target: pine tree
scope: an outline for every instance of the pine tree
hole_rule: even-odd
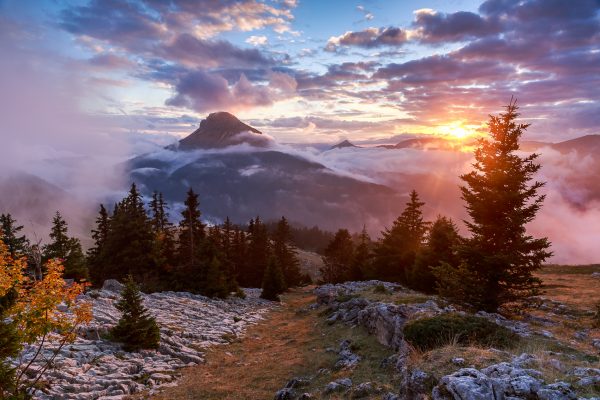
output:
[[[158,274],[162,275],[156,278],[162,280],[166,279],[166,276],[172,269],[176,263],[175,237],[173,224],[169,220],[168,207],[164,200],[162,193],[154,191],[150,205],[151,218],[150,220],[154,237],[154,241],[153,256],[155,263],[159,268]]]
[[[198,195],[190,188],[187,193],[187,197],[184,203],[186,207],[181,213],[182,219],[179,225],[180,229],[178,241],[178,252],[181,265],[192,267],[198,265],[198,254],[201,244],[205,237],[205,227],[201,220],[201,213],[199,209]]]
[[[363,280],[372,275],[371,266],[371,239],[364,225],[358,239],[358,244],[355,249],[354,258],[351,265],[348,279],[355,281]]]
[[[87,252],[87,261],[90,277],[92,281],[95,285],[100,285],[103,283],[104,269],[104,261],[106,240],[108,238],[110,226],[110,218],[108,213],[103,204],[101,204],[98,216],[96,219],[96,227],[91,232],[92,239],[94,240],[94,244]]]
[[[406,269],[413,265],[417,253],[423,243],[429,224],[423,220],[422,208],[425,203],[420,201],[417,193],[414,189],[410,195],[410,200],[406,204],[406,208],[402,213],[394,222],[391,229],[387,229],[382,233],[382,237],[377,245],[375,249],[375,261],[376,271],[378,278],[387,280],[406,281]]]
[[[222,256],[222,268],[227,284],[228,292],[237,292],[239,288],[237,281],[234,254],[235,229],[229,217],[226,217],[226,219],[222,226],[221,233],[221,239],[220,248]]]
[[[48,245],[44,246],[44,257],[46,260],[53,259],[60,259],[65,267],[63,278],[79,280],[87,279],[88,273],[85,257],[79,239],[68,236],[68,227],[66,221],[63,219],[61,213],[57,211],[53,219],[53,225],[51,229],[50,237],[52,241]]]
[[[125,351],[137,351],[143,349],[155,349],[159,348],[160,334],[159,328],[154,318],[149,315],[147,309],[143,306],[140,291],[132,276],[128,276],[124,283],[124,287],[121,293],[121,299],[117,302],[116,307],[123,315],[111,332],[112,337],[115,341],[123,343],[123,347]]]
[[[25,235],[20,235],[21,230],[23,229],[23,225],[17,225],[16,219],[13,219],[10,213],[0,215],[0,236],[7,247],[10,254],[13,258],[25,255],[29,245],[29,241]]]
[[[280,301],[279,295],[285,291],[286,286],[282,270],[275,257],[271,257],[268,262],[266,270],[265,268],[262,286],[261,298],[273,301]]]
[[[347,229],[339,229],[332,240],[325,249],[323,259],[323,266],[320,271],[322,280],[327,283],[340,283],[348,280],[350,271],[354,258],[354,247],[351,235]]]
[[[431,228],[429,232],[426,245],[418,253],[414,265],[407,270],[407,282],[409,287],[428,293],[434,293],[437,289],[437,280],[432,269],[445,263],[453,267],[457,267],[459,263],[457,252],[457,247],[461,242],[461,238],[458,232],[458,228],[452,220],[442,216],[438,216]]]
[[[243,285],[246,283],[239,279],[241,279],[243,272],[247,270],[248,252],[248,245],[246,235],[241,229],[237,228],[234,231],[231,247],[232,247],[232,254],[231,258],[233,267],[233,275],[238,283]]]
[[[465,222],[472,236],[457,250],[463,264],[457,268],[446,267],[436,270],[440,285],[440,293],[449,298],[488,311],[495,311],[503,304],[521,301],[538,292],[542,281],[532,275],[552,253],[547,249],[551,246],[547,238],[534,238],[526,233],[526,225],[534,219],[544,200],[544,195],[537,194],[544,184],[538,181],[530,182],[541,167],[536,162],[539,154],[533,154],[523,157],[516,153],[519,149],[519,140],[529,125],[516,123],[518,117],[516,101],[511,101],[504,112],[498,116],[490,116],[489,125],[490,139],[479,139],[475,154],[474,170],[460,177],[466,184],[460,188],[470,220]]]
[[[228,286],[225,275],[221,268],[221,264],[216,256],[213,256],[207,266],[205,287],[204,294],[209,297],[226,298],[229,293]]]
[[[260,287],[269,259],[271,252],[267,229],[258,216],[255,219],[250,221],[248,232],[249,238],[246,268],[239,273],[239,283],[244,287]]]
[[[154,236],[151,223],[146,213],[142,197],[135,184],[133,183],[127,196],[115,206],[115,210],[110,222],[110,227],[105,246],[105,264],[103,280],[108,279],[122,279],[129,275],[133,275],[134,279],[141,282],[154,279],[153,275],[156,273],[155,262],[153,255],[154,245]]]
[[[287,287],[292,287],[297,286],[301,283],[302,279],[299,266],[299,261],[296,252],[291,244],[291,232],[290,227],[285,217],[282,217],[278,223],[273,238],[273,254],[282,270]]]

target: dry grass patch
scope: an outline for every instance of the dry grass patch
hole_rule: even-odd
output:
[[[319,314],[320,310],[308,310],[307,306],[315,301],[311,287],[295,290],[283,296],[283,306],[269,313],[264,321],[249,328],[245,336],[227,345],[214,347],[206,350],[206,363],[183,370],[183,376],[176,387],[167,388],[160,394],[151,398],[163,400],[193,399],[212,400],[272,399],[277,390],[281,389],[292,377],[314,377],[309,386],[301,390],[313,393],[323,389],[328,382],[345,377],[350,377],[355,385],[367,381],[376,382],[383,388],[391,391],[394,380],[393,371],[380,368],[381,360],[392,354],[391,350],[381,345],[361,328],[352,328],[340,323],[329,326]],[[352,351],[363,358],[354,370],[333,371],[333,367],[338,357],[339,343],[348,338],[352,343]],[[336,395],[319,397],[318,392],[315,398],[337,399]]]

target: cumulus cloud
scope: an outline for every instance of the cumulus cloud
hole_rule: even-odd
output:
[[[439,12],[429,9],[422,9],[415,11],[415,18],[412,26],[411,35],[413,39],[425,43],[433,43],[463,41],[463,40],[483,37],[500,32],[500,25],[497,19],[493,18],[485,18],[475,13],[462,11],[448,14]]]
[[[355,32],[349,31],[340,36],[330,38],[325,48],[326,51],[335,52],[341,47],[349,46],[353,46],[365,48],[374,48],[384,46],[399,46],[403,45],[407,42],[408,38],[407,32],[400,28],[395,27],[377,28],[370,27],[362,31]]]
[[[190,34],[184,33],[176,37],[174,41],[168,44],[160,50],[160,55],[170,60],[179,62],[184,65],[190,67],[216,67],[226,65],[261,67],[274,65],[275,61],[267,57],[256,49],[241,49],[224,40],[205,40],[199,39]]]
[[[254,35],[249,37],[244,41],[254,46],[262,46],[266,45],[268,41],[267,37],[263,35],[259,35],[259,36]]]
[[[270,81],[266,84],[253,84],[243,73],[238,81],[231,85],[221,75],[208,73],[203,70],[198,70],[186,74],[176,85],[176,95],[167,100],[167,105],[185,107],[201,112],[221,109],[240,110],[253,107],[270,105],[276,101],[293,95],[296,89],[296,82],[293,77],[283,73],[274,72],[270,73]]]

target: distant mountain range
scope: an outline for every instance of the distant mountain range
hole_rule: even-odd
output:
[[[201,208],[205,216],[218,221],[228,216],[237,222],[245,222],[259,214],[264,219],[275,219],[284,215],[307,226],[317,225],[330,229],[346,226],[358,229],[365,223],[382,218],[387,221],[398,213],[403,202],[398,192],[386,186],[361,180],[336,172],[317,162],[279,150],[257,130],[241,122],[230,113],[213,113],[200,123],[200,128],[179,142],[178,146],[171,146],[163,151],[136,157],[128,163],[131,178],[148,194],[155,190],[161,191],[170,203],[181,203],[188,188],[192,187],[200,196]],[[244,143],[250,146],[239,147]]]
[[[228,216],[238,224],[258,215],[267,220],[279,218],[283,215],[305,226],[318,225],[326,230],[344,227],[357,231],[365,224],[375,233],[392,222],[404,208],[407,193],[414,187],[426,202],[426,212],[430,218],[440,213],[459,219],[464,217],[464,209],[460,197],[458,176],[470,162],[470,153],[459,152],[458,141],[434,137],[410,138],[392,145],[378,146],[358,146],[347,140],[332,146],[324,146],[318,151],[277,144],[271,137],[240,121],[232,114],[221,112],[209,115],[193,133],[167,148],[135,157],[127,162],[125,182],[136,181],[147,196],[155,190],[161,191],[172,206],[171,215],[177,217],[187,190],[191,187],[199,194],[203,216],[210,221],[219,222]],[[600,135],[590,135],[557,143],[522,141],[522,150],[542,152],[542,163],[560,164],[543,167],[542,172],[548,171],[552,186],[572,206],[583,209],[591,202],[600,200]],[[11,212],[22,222],[43,234],[56,210],[68,212],[79,227],[73,226],[74,233],[88,235],[97,204],[78,205],[72,201],[71,194],[41,178],[28,174],[10,174],[5,172],[0,181],[0,212]],[[120,196],[113,188],[105,189],[109,205]],[[429,150],[422,153],[407,150]],[[556,150],[552,154],[544,149]]]
[[[437,172],[415,173],[399,170],[388,176],[388,184],[375,183],[367,178],[329,167],[305,155],[284,149],[258,130],[242,122],[228,112],[211,113],[193,133],[163,151],[142,155],[131,160],[128,164],[131,179],[139,184],[146,195],[155,190],[163,192],[167,200],[173,203],[181,203],[190,186],[200,195],[201,207],[205,216],[218,222],[228,216],[239,223],[258,215],[267,220],[286,216],[305,225],[318,225],[329,230],[342,226],[358,230],[364,224],[382,227],[389,224],[403,210],[406,193],[413,188],[422,192],[426,198],[432,199],[432,207],[439,210],[449,206],[442,198],[438,199],[440,189],[458,199],[456,180],[441,178]],[[551,148],[563,153],[574,151],[584,154],[595,154],[600,148],[600,135],[583,137],[559,143],[523,142],[523,150],[530,151]],[[422,137],[404,140],[394,145],[377,146],[391,151],[407,149],[449,151],[458,151],[465,142],[436,137]],[[345,140],[333,146],[329,150],[343,149],[357,152],[353,156],[357,162],[361,159],[361,153],[373,151]],[[600,199],[600,187],[597,194]]]

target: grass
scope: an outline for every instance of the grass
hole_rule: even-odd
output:
[[[355,297],[359,296],[371,301],[382,302],[397,304],[414,304],[423,303],[436,297],[411,290],[405,289],[398,291],[391,291],[387,289],[382,285],[377,285],[372,288],[365,289],[355,294]]]
[[[568,311],[562,313],[558,312],[548,313],[555,310],[538,310],[534,308],[527,310],[532,315],[545,317],[554,321],[556,325],[543,328],[549,331],[561,342],[568,343],[577,350],[593,354],[598,352],[591,345],[591,339],[600,339],[600,329],[594,329],[595,317],[594,319],[595,310],[600,301],[599,279],[590,275],[595,272],[600,272],[600,264],[593,265],[578,265],[574,266],[560,265],[551,265],[543,267],[536,275],[543,280],[543,296],[566,305]],[[589,334],[589,339],[573,341],[575,333],[586,330]]]
[[[327,383],[340,378],[350,377],[355,385],[368,381],[377,382],[381,388],[390,391],[396,383],[393,370],[380,368],[381,361],[392,354],[391,350],[379,344],[375,338],[360,328],[353,328],[343,324],[328,325],[317,310],[297,312],[315,301],[311,288],[301,288],[283,296],[282,306],[272,311],[265,321],[249,328],[245,336],[228,345],[214,347],[206,350],[206,363],[182,371],[183,376],[177,386],[168,388],[152,398],[157,400],[200,399],[210,400],[239,399],[270,399],[293,377],[314,377],[309,386],[300,390],[314,393],[323,389]],[[332,371],[338,357],[339,343],[345,339],[351,340],[353,351],[363,358],[354,370]],[[315,398],[339,399],[341,394],[328,396],[317,394]],[[321,369],[326,371],[316,376]],[[336,352],[326,350],[332,347]]]
[[[519,337],[508,329],[486,319],[470,315],[450,314],[442,314],[437,316],[410,321],[404,328],[405,339],[413,346],[420,350],[428,350],[442,346],[450,340],[462,345],[473,344],[490,347],[503,348],[513,346],[518,343]]]

